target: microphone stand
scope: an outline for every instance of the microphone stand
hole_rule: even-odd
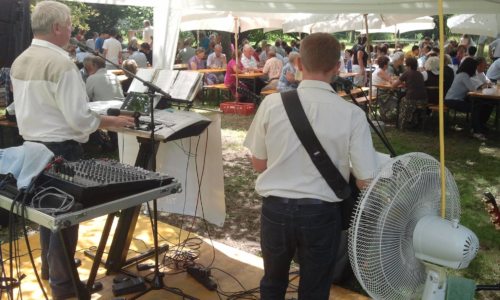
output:
[[[135,74],[125,69],[121,66],[111,61],[98,52],[80,43],[75,43],[82,50],[90,53],[101,58],[126,74],[138,80],[145,85],[148,89],[149,104],[151,117],[149,142],[151,147],[149,156],[150,160],[148,168],[153,171],[156,171],[156,143],[154,135],[155,130],[154,115],[154,98],[156,93],[160,94],[168,100],[172,99],[169,94],[156,85],[139,77]],[[160,251],[158,243],[158,224],[157,203],[157,199],[153,199],[153,213],[152,226],[155,252],[154,275],[153,279],[149,282],[151,287],[130,299],[136,299],[153,290],[158,290],[162,289],[181,296],[184,298],[196,300],[198,299],[183,293],[181,290],[174,288],[170,288],[165,285],[163,280],[164,274],[159,269],[159,259]],[[149,204],[148,205],[148,211],[150,211]]]
[[[378,129],[370,118],[368,114],[367,114],[366,118],[370,126],[374,132],[375,132],[389,152],[391,157],[393,157],[397,156],[395,151],[385,135],[385,134],[381,133],[384,131],[380,128],[380,125]],[[361,107],[360,103],[359,103],[351,92],[351,89],[345,85],[342,84],[342,88],[346,94],[348,94],[354,103],[359,107]],[[369,105],[368,97],[367,99],[365,94],[365,98],[366,98],[368,103]],[[378,124],[378,119],[377,122]]]

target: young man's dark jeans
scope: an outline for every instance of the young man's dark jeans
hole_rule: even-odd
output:
[[[336,253],[340,237],[341,225],[341,218],[339,204],[331,203],[299,205],[295,202],[284,203],[264,197],[261,216],[261,246],[265,273],[260,283],[261,300],[268,300],[284,299],[289,279],[289,272],[290,264],[295,252],[298,251],[300,266],[299,299],[304,300],[311,300],[328,299],[334,271]]]
[[[59,297],[73,294],[74,289],[71,278],[71,273],[64,257],[65,253],[63,251],[58,234],[51,231],[50,229],[40,226],[40,239],[42,250],[41,258],[42,262],[42,273],[49,272],[50,284],[53,297]],[[83,148],[79,143],[72,141],[57,143],[42,143],[53,152],[55,156],[60,156],[69,161],[75,161],[83,158]],[[75,253],[78,237],[78,225],[62,229],[66,247],[70,254],[70,259],[73,259]]]

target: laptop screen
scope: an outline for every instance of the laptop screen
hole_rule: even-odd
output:
[[[121,105],[121,110],[133,112],[138,112],[142,115],[149,115],[151,111],[150,110],[150,104],[149,95],[142,93],[130,92],[125,99],[122,106]],[[154,100],[154,107],[155,107],[159,99],[155,95]]]

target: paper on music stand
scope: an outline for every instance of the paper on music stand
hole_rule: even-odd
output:
[[[156,70],[151,68],[139,68],[136,74],[136,76],[148,82],[152,81],[155,75]],[[146,93],[148,89],[142,82],[135,78],[134,78],[127,92],[133,92]]]
[[[193,71],[184,71],[179,73],[171,89],[170,93],[172,98],[177,99],[188,100],[192,100],[195,96],[194,92],[196,91],[197,85],[200,80],[200,73]]]

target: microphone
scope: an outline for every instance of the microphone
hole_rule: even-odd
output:
[[[121,110],[117,108],[108,108],[107,111],[107,115],[112,116],[130,116],[135,118],[136,117],[140,117],[141,115],[141,113],[136,111],[131,111]]]
[[[97,51],[91,48],[80,42],[75,38],[71,38],[69,42],[73,45],[76,46],[82,50],[82,51],[91,53],[95,55],[97,55]]]
[[[349,93],[351,89],[355,88],[354,87],[354,84],[350,80],[343,78],[339,76],[336,76],[334,83],[341,85],[342,89],[347,93]]]

